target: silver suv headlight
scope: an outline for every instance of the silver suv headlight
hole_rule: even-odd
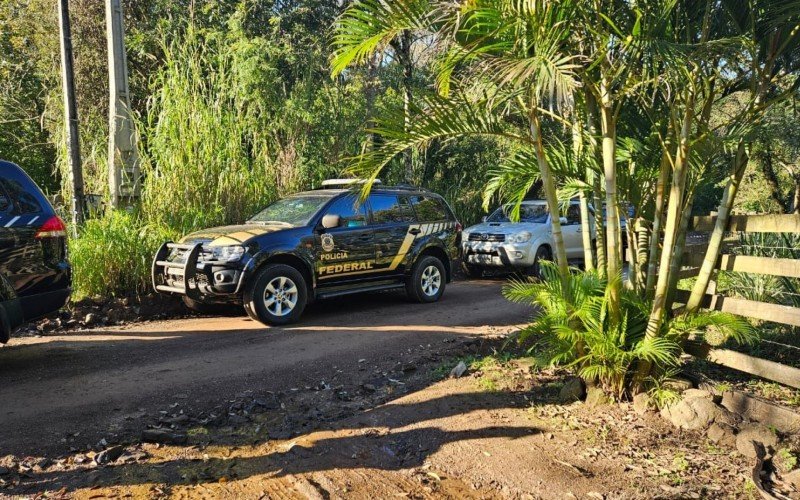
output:
[[[232,245],[228,246],[214,246],[204,247],[204,252],[211,253],[213,261],[232,262],[239,261],[243,256],[245,251],[244,247],[239,245]]]
[[[532,235],[529,231],[525,231],[518,233],[509,235],[508,240],[511,243],[525,243],[531,240]]]

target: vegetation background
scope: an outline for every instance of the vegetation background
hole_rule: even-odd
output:
[[[321,180],[341,174],[344,159],[381,144],[382,137],[366,130],[380,118],[402,110],[405,91],[418,103],[435,94],[436,61],[425,37],[411,38],[406,57],[394,46],[331,78],[332,42],[335,21],[351,2],[322,0],[125,0],[124,5],[132,103],[139,130],[145,180],[142,207],[129,214],[113,214],[101,209],[70,248],[76,271],[76,296],[106,296],[147,290],[147,266],[141,263],[161,239],[200,227],[243,220],[265,204],[286,193],[318,186]],[[66,183],[56,7],[51,0],[5,0],[0,7],[0,157],[21,164],[61,206],[68,195]],[[495,138],[465,137],[430,141],[390,163],[381,175],[388,182],[409,181],[444,194],[466,225],[476,222],[483,213],[482,196],[489,180],[515,152],[515,146]],[[95,0],[71,0],[82,155],[88,193],[108,199],[106,154],[108,95],[104,4]],[[767,123],[757,141],[735,209],[740,212],[787,212],[797,210],[800,187],[800,133],[796,132],[797,108],[794,98],[770,109]],[[693,211],[702,215],[716,208],[726,172],[726,158],[720,158],[708,171],[697,191]],[[570,130],[545,123],[547,134],[569,140]],[[735,113],[733,104],[714,113]],[[636,121],[622,116],[619,127]],[[501,193],[488,202],[498,204]]]
[[[160,239],[211,225],[241,221],[281,195],[318,186],[322,180],[341,174],[343,158],[359,154],[371,138],[364,127],[388,110],[402,108],[405,84],[416,97],[432,92],[430,73],[421,51],[411,50],[412,78],[405,80],[402,65],[389,53],[333,79],[330,72],[332,29],[345,4],[328,0],[132,0],[123,2],[133,111],[137,119],[145,177],[142,207],[131,214],[110,214],[100,210],[71,247],[77,297],[146,292],[148,266],[138,261],[153,253]],[[51,0],[8,0],[0,6],[0,157],[20,164],[62,207],[68,198],[59,62],[57,9]],[[70,5],[73,28],[77,95],[86,192],[108,200],[107,160],[108,96],[104,1],[72,0]],[[402,159],[385,171],[384,182],[412,182],[445,195],[465,224],[473,223],[482,216],[481,199],[487,174],[499,161],[505,146],[493,139],[469,138],[433,142],[411,153],[411,178],[407,178]]]

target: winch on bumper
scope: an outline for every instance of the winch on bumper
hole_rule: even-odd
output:
[[[470,265],[500,267],[527,267],[533,265],[535,258],[535,252],[531,252],[533,246],[528,242],[516,244],[506,241],[506,234],[484,234],[472,233],[462,246],[464,262]]]
[[[237,296],[242,286],[244,273],[239,264],[208,259],[211,254],[204,250],[202,243],[188,244],[181,244],[166,242],[157,252],[152,265],[152,281],[154,289],[160,292],[184,295],[194,300],[201,300],[205,298],[232,296]]]

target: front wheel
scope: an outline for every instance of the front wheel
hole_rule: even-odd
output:
[[[444,265],[438,258],[431,256],[424,256],[414,265],[412,272],[406,283],[406,289],[408,297],[412,300],[422,303],[431,303],[439,300],[443,294],[445,289],[445,279],[446,273]]]
[[[300,272],[293,267],[282,264],[269,264],[259,270],[255,276],[249,282],[244,291],[244,307],[249,317],[266,325],[283,325],[292,323],[298,320],[307,303],[307,287],[304,279]]]
[[[549,248],[544,246],[540,246],[537,250],[534,260],[534,262],[530,269],[530,275],[538,279],[542,279],[541,266],[541,262],[544,260],[552,260],[552,256]]]

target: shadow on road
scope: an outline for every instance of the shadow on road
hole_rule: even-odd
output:
[[[513,440],[541,432],[538,428],[530,426],[493,426],[444,429],[439,426],[437,420],[478,410],[494,410],[515,406],[514,401],[523,402],[528,393],[471,392],[444,396],[412,404],[388,404],[338,424],[334,424],[289,441],[269,442],[257,447],[246,457],[198,459],[179,459],[161,462],[110,466],[98,470],[91,475],[83,471],[35,473],[24,480],[17,492],[27,494],[64,489],[68,491],[81,488],[152,484],[171,486],[218,482],[221,477],[240,479],[266,474],[275,477],[337,469],[370,468],[390,471],[418,467],[424,464],[427,458],[446,444],[465,440],[488,439]],[[248,441],[234,439],[213,444],[236,448],[252,446]]]

